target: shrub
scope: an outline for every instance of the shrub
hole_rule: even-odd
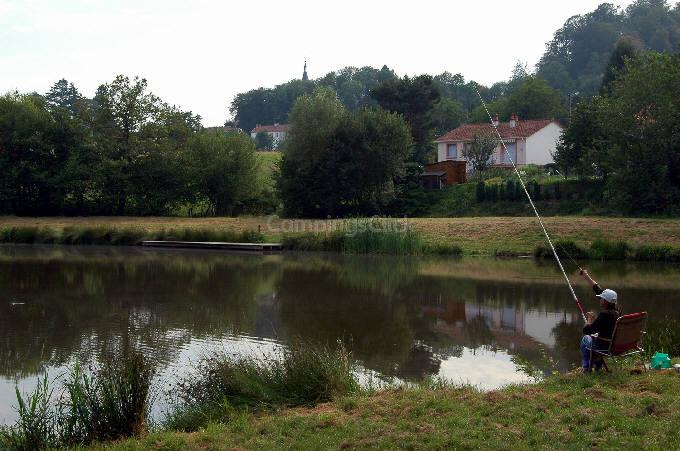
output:
[[[559,240],[554,242],[555,250],[561,258],[567,258],[570,256],[574,259],[589,259],[589,251],[579,246],[574,242],[570,240]],[[533,254],[535,258],[553,258],[553,253],[549,246],[545,245],[541,245],[536,247]]]
[[[680,249],[665,245],[659,246],[645,245],[636,248],[632,253],[632,258],[636,260],[645,261],[655,261],[680,262]]]
[[[625,241],[618,241],[614,242],[601,239],[597,239],[592,242],[588,254],[591,259],[608,260],[625,260],[630,252],[630,247]]]

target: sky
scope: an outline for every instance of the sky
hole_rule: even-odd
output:
[[[98,85],[111,81],[118,74],[147,78],[151,91],[169,103],[201,115],[204,126],[221,125],[229,116],[228,107],[235,94],[260,87],[271,87],[302,75],[303,65],[307,58],[309,78],[316,78],[346,66],[388,66],[400,75],[433,74],[449,71],[488,85],[508,78],[516,62],[520,61],[533,68],[554,33],[571,16],[591,11],[604,0],[509,0],[385,1],[381,0],[297,1],[117,0],[0,0],[0,94],[11,91],[44,93],[61,77],[71,81],[87,97],[93,96]],[[613,2],[626,7],[631,1]]]

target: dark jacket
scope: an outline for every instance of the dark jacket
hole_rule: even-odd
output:
[[[610,339],[612,338],[616,322],[619,316],[619,311],[615,309],[611,309],[600,312],[592,324],[583,326],[583,335],[589,335],[598,333],[598,337]],[[603,290],[601,288],[597,283],[592,287],[596,294],[601,294]],[[605,341],[598,341],[598,347],[608,347],[609,342]]]

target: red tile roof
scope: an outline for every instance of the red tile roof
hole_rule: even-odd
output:
[[[498,131],[503,139],[512,138],[526,138],[532,135],[551,123],[557,121],[550,119],[542,120],[519,120],[514,128],[509,126],[509,122],[503,122],[499,124]],[[451,131],[436,139],[435,142],[460,141],[471,140],[476,135],[488,135],[497,137],[490,123],[483,124],[465,124]]]
[[[252,129],[251,133],[270,132],[288,132],[290,128],[290,124],[285,124],[263,125],[258,125],[253,129]]]

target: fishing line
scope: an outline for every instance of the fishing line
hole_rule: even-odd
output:
[[[476,87],[475,89],[489,118],[491,124],[497,135],[501,145],[504,151],[504,155],[509,159],[523,189],[536,216],[554,256],[567,284],[577,306],[585,322],[586,320],[585,313],[583,308],[565,271],[557,252],[549,235],[529,193],[513,159],[507,151],[507,149],[498,129],[492,118],[484,100]]]

